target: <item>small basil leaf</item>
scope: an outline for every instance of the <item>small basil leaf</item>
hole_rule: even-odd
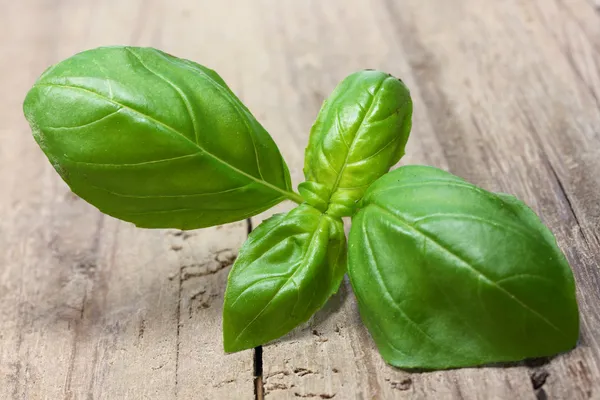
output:
[[[74,192],[104,212],[142,227],[157,228],[169,227],[187,229],[210,226],[243,219],[263,211],[286,198],[297,196],[290,192],[289,172],[273,140],[247,109],[214,71],[189,61],[176,58],[151,48],[120,47],[105,47],[80,53],[50,68],[38,80],[28,94],[24,103],[24,112],[31,126],[35,138],[55,168]]]
[[[579,319],[572,272],[553,235],[527,206],[512,196],[490,193],[446,172],[431,167],[407,166],[390,172],[373,184],[362,200],[362,209],[354,216],[349,239],[349,275],[358,300],[361,315],[385,360],[397,367],[437,369],[513,361],[551,355],[574,348],[578,339]]]
[[[383,72],[369,70],[354,73],[343,80],[324,103],[312,128],[309,143],[305,153],[305,162],[304,171],[307,183],[301,184],[300,190],[307,202],[321,209],[323,203],[328,204],[326,212],[334,216],[347,216],[353,214],[356,201],[360,199],[370,184],[390,169],[402,157],[411,127],[412,103],[409,91],[401,81]],[[319,187],[310,186],[311,181],[320,184],[324,190]]]
[[[229,276],[224,302],[223,321],[224,349],[229,353],[254,347],[278,338],[309,319],[338,289],[346,269],[346,244],[342,222],[320,212],[306,203],[286,214],[277,215],[264,222],[253,231],[242,248]]]

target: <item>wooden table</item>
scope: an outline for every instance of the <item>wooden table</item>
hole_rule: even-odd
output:
[[[600,5],[597,0],[403,0],[312,0],[200,1],[120,0],[6,0],[0,4],[0,399],[215,399],[394,399],[600,399]],[[224,286],[231,262],[247,234],[247,221],[198,231],[143,230],[100,214],[97,210],[70,193],[34,142],[20,109],[25,93],[45,68],[81,50],[109,44],[151,45],[216,69],[273,135],[290,167],[295,185],[301,182],[303,155],[310,127],[324,98],[345,75],[363,68],[383,69],[403,79],[411,89],[415,105],[413,133],[403,163],[422,163],[444,168],[490,190],[513,193],[535,209],[556,235],[575,272],[582,318],[581,342],[576,350],[546,362],[414,374],[385,366],[361,321],[348,283],[308,324],[260,351],[223,355],[220,324]],[[255,226],[268,213],[252,220]]]

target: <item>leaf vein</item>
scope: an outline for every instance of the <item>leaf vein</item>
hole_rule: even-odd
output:
[[[340,114],[338,113],[336,113],[335,122],[336,128],[340,134],[341,140],[342,142],[345,146],[348,151],[350,151],[350,146],[347,144],[344,133],[343,134],[343,129],[341,129]]]
[[[438,343],[413,320],[405,312],[396,302],[392,295],[390,290],[385,281],[378,266],[377,259],[373,250],[372,243],[367,229],[365,229],[365,225],[362,225],[363,230],[363,234],[366,240],[366,248],[369,254],[369,258],[373,260],[374,269],[377,274],[376,280],[383,290],[383,293],[390,303],[413,327],[433,344],[438,347],[443,348]]]
[[[368,109],[364,114],[361,121],[356,129],[356,132],[351,143],[349,148],[346,154],[344,161],[340,170],[336,177],[336,180],[333,185],[330,193],[335,193],[341,181],[344,172],[348,163],[351,154],[357,142],[356,139],[356,134],[360,129],[360,127],[364,121],[371,109],[375,101],[375,97],[377,93],[383,84],[385,80],[382,80],[374,90],[371,95]],[[359,104],[362,112],[365,109]]]
[[[489,285],[496,288],[518,304],[523,308],[530,312],[553,329],[562,335],[566,336],[565,333],[556,326],[545,317],[535,310],[523,302],[518,298],[498,284],[472,265],[466,260],[452,251],[429,234],[409,222],[404,218],[390,211],[382,205],[373,202],[372,205],[380,209],[381,211],[390,216],[403,225],[429,240],[444,252],[459,261],[478,277],[483,280]]]
[[[187,63],[183,63],[184,67],[189,69],[190,68],[199,73],[219,91],[226,98],[229,103],[235,110],[238,115],[242,120],[248,131],[248,134],[252,142],[258,171],[260,178],[264,180],[264,176],[262,174],[260,163],[258,156],[258,152],[254,138],[253,131],[245,117],[246,112],[235,100],[231,98],[231,93],[226,90],[204,71],[200,68],[191,68],[192,66]],[[159,52],[159,53],[163,58],[165,56]],[[168,62],[172,61],[167,59]]]
[[[306,260],[306,258],[303,258],[300,263],[301,265],[297,267],[295,271],[291,275],[277,290],[269,301],[263,308],[245,327],[236,337],[232,343],[237,343],[239,339],[248,328],[263,314],[268,307],[274,300],[277,296],[283,287],[291,280],[293,280],[294,276],[302,269],[302,265]],[[312,234],[311,238],[307,247],[307,253],[313,245],[315,240],[318,236],[317,234],[319,230],[321,222],[323,218],[323,214],[321,214],[317,227]]]
[[[73,126],[66,126],[58,127],[46,126],[42,128],[44,129],[57,130],[69,130],[78,129],[91,126],[104,120],[118,113],[122,109],[120,108],[102,117],[93,121],[81,125]]]
[[[532,232],[527,232],[520,229],[511,225],[501,224],[495,221],[490,220],[473,215],[464,214],[456,213],[435,213],[412,220],[412,224],[418,224],[424,221],[432,219],[437,219],[446,217],[459,219],[466,220],[473,220],[499,228],[505,229],[521,236],[528,238],[532,237]]]
[[[180,98],[184,104],[189,118],[192,125],[194,135],[196,144],[199,144],[199,130],[197,120],[193,112],[193,108],[190,102],[188,97],[174,83],[162,75],[153,70],[146,65],[143,61],[140,56],[136,54],[133,50],[128,47],[125,47],[126,50],[136,58],[141,66],[154,75],[166,83],[173,88]]]
[[[250,180],[252,180],[280,194],[281,196],[295,201],[297,196],[293,193],[278,187],[268,182],[255,177],[247,173],[228,163],[217,156],[207,151],[198,144],[189,139],[187,136],[173,127],[142,112],[117,101],[109,99],[103,95],[92,90],[82,87],[56,83],[37,83],[36,86],[62,87],[66,89],[83,91],[96,96],[110,103],[114,104],[141,116],[154,124],[161,126],[174,133],[180,136],[185,140],[192,144],[192,145],[218,162]]]
[[[121,167],[134,167],[146,165],[155,164],[172,161],[195,157],[203,153],[195,153],[191,154],[169,158],[156,160],[147,161],[136,163],[124,163],[120,164],[108,163],[100,163],[77,161],[66,157],[62,157],[68,161],[72,163],[93,166],[100,166],[120,168]]]
[[[107,192],[118,197],[133,198],[139,199],[162,198],[178,198],[195,197],[199,197],[215,195],[232,192],[242,189],[248,186],[252,185],[252,183],[237,187],[216,192],[202,193],[190,194],[168,195],[132,195],[124,193],[117,192],[98,186],[88,183],[89,185],[93,187]]]

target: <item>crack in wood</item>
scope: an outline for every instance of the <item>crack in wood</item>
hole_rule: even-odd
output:
[[[229,384],[237,382],[235,381],[237,380],[232,378],[216,383],[218,384],[213,384],[214,389],[215,388],[219,388]]]
[[[167,235],[171,235],[175,237],[179,237],[184,240],[186,240],[196,235],[197,234],[188,231],[176,230],[174,231],[169,231],[168,230]]]
[[[177,271],[167,277],[171,281],[178,277],[176,317],[177,323],[176,331],[175,372],[175,378],[174,397],[178,399],[180,391],[180,360],[182,344],[182,330],[184,323],[183,319],[186,308],[188,312],[188,319],[192,319],[195,305],[200,309],[205,309],[210,307],[214,299],[219,297],[219,294],[211,293],[207,294],[207,289],[203,287],[198,290],[188,297],[184,294],[186,289],[185,282],[194,278],[199,278],[214,275],[231,266],[234,262],[237,256],[231,248],[224,248],[213,253],[208,261],[181,265]],[[176,238],[176,243],[171,243],[169,248],[173,251],[180,252],[183,248],[181,240],[186,240],[195,235],[186,231],[176,230],[165,233]],[[221,386],[226,383],[221,382]]]
[[[209,261],[201,263],[196,263],[180,266],[180,275],[182,280],[186,281],[192,278],[202,277],[215,274],[224,269],[231,266],[235,261],[238,255],[233,253],[229,254],[232,250],[227,248],[215,252],[214,257]]]
[[[307,375],[313,374],[317,373],[307,368],[303,368],[299,367],[294,369],[293,372],[300,377],[303,377]]]
[[[544,153],[544,158],[550,172],[553,178],[556,182],[560,193],[566,204],[582,236],[588,247],[591,249],[592,247],[588,239],[586,234],[583,229],[582,225],[576,213],[569,195],[565,189],[563,183],[552,164]]]
[[[330,399],[334,398],[336,396],[335,392],[334,394],[323,393],[319,394],[311,393],[304,393],[294,392],[294,396],[296,397],[303,398],[313,398]]]
[[[530,379],[532,384],[533,389],[537,391],[538,390],[542,388],[550,374],[549,373],[549,372],[544,369],[540,369],[540,370],[533,371],[530,375]]]
[[[554,182],[555,181],[558,188],[558,193],[560,197],[566,205],[578,229],[588,248],[592,248],[591,244],[578,217],[570,197],[562,181],[544,149],[541,143],[540,135],[535,125],[527,113],[523,113],[523,120],[527,126],[536,144],[540,150],[540,156],[545,164]]]
[[[289,375],[289,371],[283,370],[279,371],[276,371],[264,376],[265,380],[267,380],[272,377],[279,376],[277,375],[287,376]]]
[[[403,391],[409,390],[412,386],[413,382],[411,378],[405,378],[399,381],[393,380],[390,378],[385,378],[385,381],[389,382],[391,388],[396,390]]]
[[[193,295],[189,298],[188,307],[188,319],[192,319],[193,315],[194,307],[194,302],[199,299],[199,303],[197,309],[205,309],[210,308],[214,299],[218,298],[219,294],[212,293],[205,296],[202,295],[206,294],[206,289],[202,289]]]
[[[179,357],[181,342],[181,309],[182,303],[183,281],[183,266],[179,270],[178,295],[177,307],[176,312],[176,320],[177,324],[176,329],[176,343],[175,366],[175,385],[174,389],[175,393],[175,398],[178,398],[179,369]]]
[[[65,385],[64,390],[65,398],[70,399],[75,395],[72,393],[73,375],[75,368],[75,363],[78,353],[78,344],[81,336],[82,324],[84,323],[85,313],[88,302],[88,284],[93,284],[96,279],[97,259],[100,246],[100,239],[104,226],[104,214],[99,213],[96,225],[96,229],[93,236],[92,245],[89,252],[92,261],[88,261],[80,262],[75,265],[75,272],[84,277],[85,286],[80,309],[79,318],[74,321],[74,328],[73,339],[71,345],[71,353],[68,368],[65,377]],[[93,381],[90,382],[89,394],[93,388]]]
[[[258,346],[254,348],[253,363],[253,371],[254,393],[255,400],[263,400],[265,396],[265,387],[263,379],[263,350],[262,346]],[[253,226],[251,218],[246,218],[246,231],[248,237],[253,230]],[[235,257],[231,261],[233,264]]]
[[[265,381],[265,389],[264,393],[265,395],[269,394],[269,392],[273,391],[282,390],[286,390],[292,388],[293,388],[297,385],[293,384],[289,385],[284,383],[279,382],[271,383],[266,383]]]
[[[138,335],[138,339],[143,339],[144,333],[146,328],[145,321],[146,323],[145,319],[142,318],[139,326]]]

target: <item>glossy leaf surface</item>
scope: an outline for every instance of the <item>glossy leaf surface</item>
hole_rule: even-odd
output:
[[[215,72],[198,64],[171,56],[152,48],[106,47],[80,53],[48,69],[39,79],[28,94],[24,104],[24,111],[37,141],[58,172],[74,192],[104,212],[142,227],[158,228],[167,227],[189,229],[209,226],[239,220],[256,214],[291,196],[288,170],[273,140]]]
[[[223,320],[224,346],[227,353],[251,348],[278,338],[309,319],[338,289],[346,269],[346,241],[341,221],[333,219],[304,203],[287,214],[279,214],[265,221],[253,231],[242,248],[229,276],[224,305]]]
[[[349,239],[349,275],[358,300],[361,315],[385,360],[395,366],[409,368],[445,368],[469,366],[551,355],[574,348],[578,338],[578,313],[573,275],[552,234],[529,208],[512,196],[487,192],[453,175],[431,167],[410,166],[391,171],[371,186],[361,202],[361,209],[354,218]]]
[[[411,127],[412,105],[409,90],[401,81],[383,72],[367,70],[352,74],[342,81],[324,103],[311,132],[309,143],[305,153],[305,162],[304,171],[307,182],[300,185],[299,190],[309,203],[333,216],[349,216],[354,212],[355,202],[360,199],[370,184],[390,169],[402,157]]]

